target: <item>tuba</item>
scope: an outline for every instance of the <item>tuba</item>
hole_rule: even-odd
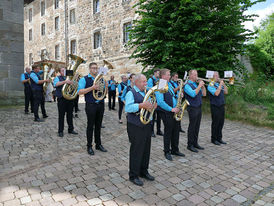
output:
[[[166,93],[168,90],[168,84],[162,89],[158,89],[158,84],[157,84],[150,89],[149,89],[145,96],[143,100],[143,102],[148,101],[154,106],[155,105],[157,101],[156,100],[155,92],[158,91],[162,93]],[[154,111],[155,111],[155,108],[154,108],[150,111],[142,108],[140,112],[140,120],[143,124],[147,124],[152,120]]]
[[[42,62],[41,65],[43,72],[43,80],[47,80],[50,79],[52,73],[50,72],[52,65],[48,63],[44,62]],[[47,90],[47,88],[49,83],[48,82],[44,82],[43,85],[43,90],[45,94]]]
[[[182,79],[178,79],[180,89],[179,91],[177,103],[176,107],[180,110],[179,112],[174,114],[174,117],[176,121],[181,121],[183,117],[184,113],[184,112],[186,108],[189,104],[190,103],[186,100],[184,100],[183,104],[182,101],[182,93],[183,85],[184,87],[183,81]]]
[[[69,80],[73,82],[73,84],[68,84],[66,83],[63,85],[62,92],[63,97],[68,100],[72,100],[76,98],[77,97],[78,83],[80,74],[78,73],[76,73],[78,66],[83,63],[86,63],[86,61],[80,57],[77,56],[72,54],[69,54],[69,56],[74,62],[72,65],[71,63],[68,70],[72,70],[73,72],[73,76],[67,76],[66,80]]]

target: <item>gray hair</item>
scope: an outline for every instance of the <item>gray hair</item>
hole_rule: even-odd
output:
[[[125,75],[121,75],[121,79],[122,79],[127,76]]]
[[[140,73],[141,74],[137,74],[135,75],[133,81],[135,85],[135,83],[136,81],[141,79],[142,77],[146,77],[146,76]]]

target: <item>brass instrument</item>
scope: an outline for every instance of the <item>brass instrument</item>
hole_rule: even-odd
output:
[[[214,86],[215,82],[213,78],[207,79],[202,78],[198,78],[197,81],[197,82],[202,81],[209,83],[208,84],[208,85],[213,86]]]
[[[78,66],[83,63],[86,63],[86,61],[80,57],[79,57],[75,55],[70,54],[68,55],[74,62],[74,64],[70,64],[69,69],[67,70],[72,70],[73,72],[73,76],[67,76],[66,80],[69,80],[73,82],[73,84],[68,84],[66,83],[63,85],[62,92],[63,97],[68,100],[72,100],[76,98],[77,97],[78,83],[80,74],[78,73],[76,73]]]
[[[189,103],[186,99],[182,104],[182,92],[184,84],[182,79],[178,79],[179,85],[179,89],[180,87],[179,91],[177,103],[176,108],[180,109],[179,110],[179,112],[174,114],[174,117],[176,121],[181,121],[183,117],[184,113],[184,112],[186,108],[189,104]]]
[[[47,80],[50,79],[51,75],[50,77],[49,73],[52,66],[51,64],[44,62],[40,64],[42,65],[41,66],[43,71],[43,80]],[[46,93],[48,85],[49,85],[49,82],[44,82],[43,85],[43,89],[44,93]]]
[[[154,106],[156,103],[157,102],[156,99],[155,92],[158,91],[162,93],[166,93],[168,90],[168,84],[162,89],[158,89],[158,84],[155,85],[155,86],[148,90],[148,91],[145,96],[143,100],[143,102],[148,101]],[[142,108],[140,111],[140,120],[143,124],[147,124],[152,120],[154,111],[155,111],[155,108],[153,107],[154,108],[150,111]]]
[[[97,85],[99,86],[99,90],[93,90],[93,95],[96,100],[101,100],[105,98],[108,88],[106,86],[105,80],[102,73],[100,74],[98,74],[94,80],[94,81],[93,85]]]

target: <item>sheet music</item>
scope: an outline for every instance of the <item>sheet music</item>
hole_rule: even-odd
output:
[[[158,89],[162,90],[160,89],[164,89],[167,83],[167,80],[161,79],[159,80]]]
[[[209,69],[206,73],[206,78],[211,79],[209,78],[213,78],[214,72],[215,71],[211,71]]]
[[[54,69],[51,69],[49,73],[49,77],[51,77],[54,72]]]
[[[186,80],[187,76],[187,71],[185,71],[184,78],[182,79]]]
[[[233,71],[224,71],[224,78],[228,78],[233,77]]]
[[[108,68],[106,67],[100,67],[99,70],[99,74],[101,74],[106,75],[108,71]]]
[[[66,69],[64,69],[64,76],[66,76]]]

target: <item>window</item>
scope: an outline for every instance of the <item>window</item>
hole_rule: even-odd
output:
[[[45,23],[41,24],[41,35],[44,36],[45,34]]]
[[[57,17],[55,17],[55,30],[58,31],[59,29],[59,16]]]
[[[41,3],[41,16],[44,16],[45,14],[45,2],[43,0]]]
[[[33,61],[32,54],[33,53],[29,53],[29,66],[31,66]]]
[[[75,9],[71,9],[70,12],[70,24],[75,24]]]
[[[132,25],[131,23],[125,23],[123,26],[123,43],[127,43],[129,40],[129,30],[131,29]]]
[[[32,41],[32,29],[29,29],[29,41]]]
[[[29,12],[29,22],[32,22],[32,9],[30,7]]]
[[[93,5],[93,12],[94,14],[100,12],[100,0],[94,0]]]
[[[55,60],[59,60],[60,58],[60,45],[55,45]]]
[[[71,40],[70,45],[70,53],[72,54],[76,54],[76,40]]]
[[[94,49],[96,49],[102,46],[102,40],[101,33],[100,32],[96,32],[95,34],[94,32]]]
[[[55,0],[55,9],[59,8],[59,0]]]

